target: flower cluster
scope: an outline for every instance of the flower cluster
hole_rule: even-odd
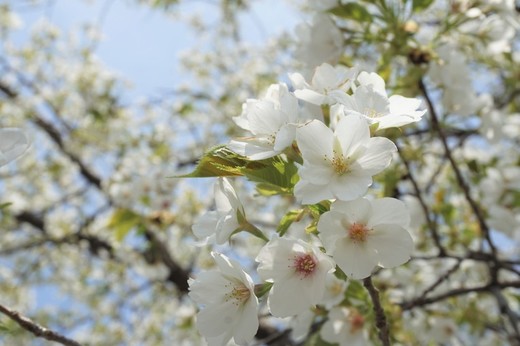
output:
[[[274,317],[287,317],[305,314],[313,306],[324,304],[331,309],[332,318],[322,329],[323,339],[334,341],[344,333],[363,339],[367,334],[363,330],[363,316],[356,311],[340,307],[341,298],[335,299],[334,304],[325,304],[325,294],[331,281],[341,277],[335,266],[350,279],[363,279],[369,277],[375,267],[391,268],[406,263],[413,249],[413,241],[407,230],[410,220],[405,204],[394,198],[373,199],[365,196],[375,175],[388,168],[397,149],[393,142],[380,134],[383,129],[402,126],[420,120],[425,111],[419,110],[420,100],[394,95],[388,97],[384,81],[379,75],[339,66],[335,67],[325,63],[317,67],[310,83],[299,73],[289,75],[295,91],[284,84],[271,85],[262,99],[249,99],[243,106],[243,113],[234,119],[237,125],[250,132],[252,136],[233,139],[228,146],[243,163],[241,172],[253,181],[263,180],[274,186],[290,181],[283,191],[294,196],[296,201],[303,205],[302,215],[313,208],[322,210],[313,216],[314,228],[310,239],[298,239],[279,231],[260,250],[256,258],[258,275],[264,284],[259,285],[259,297],[268,290],[267,307]],[[239,345],[253,338],[254,322],[237,334],[237,326],[244,321],[254,321],[256,317],[256,298],[250,278],[237,263],[220,254],[213,254],[220,271],[200,274],[199,278],[191,283],[192,299],[206,307],[199,313],[199,330],[212,343],[218,335],[219,344],[224,344],[232,338]],[[221,176],[214,187],[216,210],[205,213],[193,226],[194,234],[201,239],[223,244],[242,229],[267,240],[267,236],[246,220],[243,206],[229,181]],[[334,335],[333,319],[343,319],[345,325]],[[271,165],[276,167],[278,176],[274,179]],[[224,322],[220,316],[229,316],[234,315]],[[225,171],[225,166],[219,161],[219,169]],[[233,275],[228,267],[233,267]]]

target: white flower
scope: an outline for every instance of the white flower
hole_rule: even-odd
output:
[[[241,138],[233,140],[229,143],[229,148],[242,156],[246,156],[252,160],[259,160],[275,156],[279,154],[286,148],[291,145],[294,139],[296,127],[299,121],[299,108],[297,98],[290,92],[285,84],[275,84],[270,86],[265,97],[261,100],[253,99],[247,101],[243,106],[243,111],[241,116],[234,118],[236,124],[242,128],[251,132],[254,137]]]
[[[314,120],[298,129],[296,137],[304,162],[299,168],[300,179],[295,187],[295,197],[304,204],[312,204],[327,199],[353,200],[364,195],[372,182],[372,176],[387,168],[397,147],[387,138],[377,137],[371,138],[367,122],[359,116],[351,115],[340,119],[334,132],[321,122]]]
[[[301,313],[317,303],[322,299],[325,288],[325,278],[327,273],[334,271],[335,265],[331,258],[324,254],[317,248],[303,241],[283,238],[274,238],[262,248],[256,259],[259,264],[257,271],[262,279],[273,283],[268,299],[269,310],[274,317],[287,317]]]
[[[456,47],[452,45],[442,45],[437,51],[440,59],[430,64],[428,75],[433,82],[437,84],[443,91],[442,101],[445,112],[453,112],[462,115],[469,115],[478,110],[481,105],[473,88],[473,84],[471,78],[474,75],[470,69],[470,65],[462,52]]]
[[[14,128],[4,128],[0,130],[0,167],[14,160],[20,156],[26,151],[29,146],[29,142],[27,137],[24,132],[18,129]]]
[[[299,25],[296,29],[296,34],[299,42],[299,46],[295,53],[296,58],[312,68],[324,62],[336,64],[343,53],[344,49],[344,41],[343,34],[328,15],[320,13],[313,18],[311,25]]]
[[[242,270],[240,265],[236,262],[219,253],[211,253],[219,270],[203,272],[194,280],[190,280],[190,291],[189,295],[194,301],[203,306],[197,317],[197,327],[202,335],[207,338],[209,345],[226,345],[232,337],[238,345],[244,345],[250,342],[256,333],[259,325],[257,307],[258,309],[258,300],[254,293],[254,284],[250,276]]]
[[[358,311],[342,307],[335,307],[328,313],[328,319],[320,330],[320,335],[323,340],[332,343],[337,343],[341,346],[359,346],[370,345],[367,330],[365,324],[365,319]]]
[[[239,213],[244,216],[243,207],[234,189],[227,179],[220,177],[214,186],[214,195],[216,207],[216,211],[210,211],[203,215],[196,221],[192,227],[194,234],[200,239],[206,239],[215,235],[217,244],[224,244],[229,238],[233,232],[240,228],[240,224],[238,218]]]
[[[413,240],[406,229],[410,220],[409,214],[403,202],[393,198],[384,198],[371,201],[365,198],[361,198],[350,202],[337,201],[331,205],[331,211],[324,213],[320,218],[318,225],[319,236],[328,254],[332,254],[339,267],[349,276],[355,279],[361,279],[370,276],[373,268],[377,265],[387,268],[395,267],[404,263],[408,260],[413,249]]]
[[[354,114],[362,116],[371,124],[378,123],[378,129],[382,129],[401,126],[420,121],[426,110],[417,110],[421,104],[421,100],[414,98],[409,98],[398,95],[387,96],[384,80],[378,75],[374,73],[361,72],[356,80],[361,84],[356,87],[352,95],[346,95],[346,101],[342,102],[345,107],[336,107],[333,114],[331,109],[331,119],[337,118],[339,114]]]
[[[322,300],[320,301],[320,305],[324,305],[325,307],[330,308],[338,304],[345,298],[344,294],[348,285],[347,281],[339,279],[332,273],[327,275],[325,285],[326,287],[324,296]]]
[[[317,67],[312,78],[311,84],[307,83],[302,75],[298,73],[289,74],[289,77],[295,89],[294,93],[296,97],[315,105],[320,105],[340,103],[346,101],[346,92],[350,89],[351,81],[356,77],[356,70],[347,68],[343,66],[338,66],[334,67],[326,63]]]

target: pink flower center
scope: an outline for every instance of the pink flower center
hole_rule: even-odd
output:
[[[295,257],[293,263],[293,267],[296,273],[303,277],[307,277],[312,274],[316,270],[317,266],[317,260],[314,255],[310,254],[300,254]]]
[[[351,240],[357,243],[361,243],[365,242],[368,236],[369,230],[366,226],[362,224],[354,223],[348,229],[348,235]]]
[[[356,311],[353,312],[352,311],[348,319],[350,323],[351,327],[350,328],[350,334],[354,334],[362,329],[365,321],[363,316]]]
[[[231,291],[225,295],[225,298],[226,302],[232,299],[232,303],[237,306],[241,305],[246,302],[249,298],[251,294],[251,291],[244,285],[240,283],[233,285],[231,283],[226,285],[226,287],[230,287]]]

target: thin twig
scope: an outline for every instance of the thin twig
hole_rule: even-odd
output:
[[[373,285],[371,277],[363,279],[363,283],[369,294],[371,298],[376,319],[376,325],[378,329],[378,334],[379,338],[384,346],[390,346],[389,335],[389,330],[385,313],[381,305],[379,294],[378,290]]]
[[[451,290],[433,297],[420,299],[417,298],[407,302],[403,302],[399,304],[403,310],[410,310],[417,307],[428,305],[450,298],[472,293],[484,292],[485,293],[491,293],[491,291],[494,287],[499,288],[506,288],[510,287],[515,288],[520,288],[520,281],[510,281],[512,282],[507,282],[488,284],[481,286],[465,288],[459,288]]]
[[[427,102],[432,123],[432,129],[438,133],[446,155],[455,174],[458,183],[478,222],[482,232],[485,238],[488,243],[493,254],[496,254],[496,248],[490,236],[490,230],[485,220],[482,212],[475,200],[471,196],[469,188],[464,179],[458,165],[452,155],[450,147],[448,145],[445,133],[440,124],[438,116],[422,79],[419,82],[419,88]]]
[[[30,319],[22,315],[18,312],[10,309],[0,304],[0,312],[7,316],[12,320],[16,322],[19,326],[35,335],[35,336],[43,338],[47,340],[52,341],[68,346],[81,346],[81,344],[74,340],[68,338],[52,330],[46,328],[34,322]]]
[[[436,224],[432,219],[429,209],[422,195],[421,191],[415,178],[412,172],[411,166],[407,159],[404,156],[401,148],[397,142],[396,144],[401,160],[405,166],[407,171],[409,181],[410,181],[413,187],[415,195],[417,198],[425,216],[427,224],[434,242],[439,252],[438,256],[442,257],[446,252],[441,242],[440,237],[438,233]]]

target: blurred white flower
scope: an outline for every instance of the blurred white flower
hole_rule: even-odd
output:
[[[361,346],[370,345],[368,334],[365,324],[365,317],[355,310],[342,307],[335,307],[328,313],[328,319],[320,330],[320,335],[323,340],[332,343],[337,343],[341,346]]]
[[[300,25],[296,28],[296,32],[298,43],[298,47],[295,53],[295,57],[300,61],[304,62],[308,67],[313,68],[325,62],[332,64],[336,64],[343,53],[344,49],[344,41],[343,34],[328,15],[320,13],[314,16],[310,25],[304,24]]]
[[[22,130],[14,128],[4,128],[0,130],[0,167],[14,160],[20,156],[28,149],[29,145],[29,141],[26,135]]]

